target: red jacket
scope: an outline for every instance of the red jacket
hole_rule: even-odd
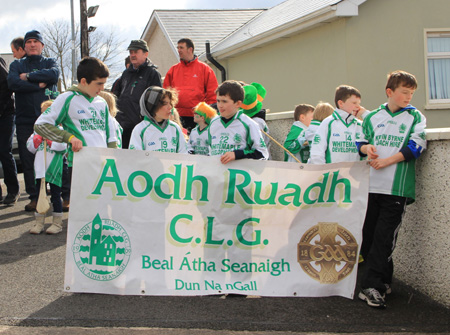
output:
[[[176,107],[181,117],[182,116],[193,116],[193,108],[200,102],[205,102],[209,104],[216,102],[216,96],[215,91],[218,87],[218,83],[214,72],[208,65],[200,61],[196,58],[190,62],[186,63],[183,61],[171,67],[165,77],[163,85],[164,88],[172,87],[177,89],[179,94],[179,101]]]

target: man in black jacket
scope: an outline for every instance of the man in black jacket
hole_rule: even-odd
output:
[[[17,171],[15,162],[12,153],[12,142],[15,128],[14,121],[14,105],[13,92],[8,88],[7,81],[8,70],[4,59],[0,57],[0,161],[2,165],[4,175],[4,179],[7,189],[7,194],[5,198],[2,197],[1,186],[0,189],[0,202],[2,199],[4,204],[9,205],[15,204],[19,196],[19,185],[17,177]]]
[[[123,129],[122,140],[122,148],[127,149],[133,128],[142,120],[140,112],[140,108],[139,101],[143,92],[150,86],[157,86],[162,87],[161,76],[156,67],[148,58],[148,48],[147,43],[143,40],[132,40],[128,48],[130,55],[131,65],[123,72],[120,85],[113,88],[113,92],[118,98],[118,107],[119,111],[116,118]]]
[[[16,103],[16,118],[15,120],[20,159],[22,164],[26,191],[29,195],[30,203],[25,206],[25,211],[35,211],[37,202],[38,192],[35,185],[34,170],[34,155],[27,150],[26,143],[29,137],[33,132],[34,123],[41,113],[40,105],[43,101],[56,98],[58,94],[56,85],[59,77],[59,71],[55,59],[43,57],[42,54],[44,43],[42,36],[39,31],[33,30],[26,33],[24,40],[24,49],[27,55],[23,58],[19,60],[15,60],[10,66],[10,70],[8,76],[8,86],[15,93]]]

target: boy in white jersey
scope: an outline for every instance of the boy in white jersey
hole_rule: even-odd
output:
[[[39,135],[56,142],[72,144],[69,147],[69,155],[68,159],[70,174],[73,161],[73,153],[81,150],[83,146],[101,147],[117,148],[117,142],[114,121],[109,115],[107,104],[105,100],[98,95],[103,89],[109,75],[109,71],[106,65],[99,59],[92,57],[85,57],[79,63],[77,70],[77,77],[79,84],[70,88],[68,91],[58,96],[51,106],[38,118],[35,124],[35,130]],[[64,129],[57,128],[60,123]]]
[[[51,194],[51,200],[53,207],[53,222],[46,232],[48,234],[59,234],[62,230],[62,216],[63,208],[61,198],[61,192],[63,168],[63,161],[67,148],[67,144],[55,142],[43,139],[43,137],[34,132],[29,138],[27,142],[27,147],[30,152],[35,155],[34,166],[36,182],[36,188],[40,190],[41,179],[45,177],[45,181],[49,183]],[[35,211],[35,224],[30,230],[30,234],[39,234],[43,231],[45,222],[45,213],[42,214]],[[52,104],[53,100],[46,100],[41,105],[41,111],[43,112]],[[46,151],[44,154],[44,146],[46,146]]]
[[[310,124],[311,123],[314,111],[314,106],[307,104],[300,104],[295,107],[294,114],[294,122],[287,136],[283,145],[290,152],[300,161],[306,164],[310,155],[310,146],[309,142],[305,139],[305,133]],[[289,156],[285,151],[284,156],[284,161],[291,162],[295,162],[295,160],[290,154]]]
[[[209,153],[208,134],[207,129],[212,119],[217,116],[216,110],[204,102],[200,102],[194,109],[194,121],[197,125],[191,132],[189,137],[188,144],[188,153],[192,154],[203,155],[207,156]]]
[[[69,168],[68,171],[70,181],[72,176],[73,154],[81,150],[83,146],[117,148],[117,142],[114,121],[109,115],[107,104],[105,100],[98,95],[103,89],[109,74],[108,67],[99,59],[92,57],[85,57],[79,63],[77,70],[77,79],[79,84],[70,88],[64,93],[58,96],[50,107],[36,120],[34,128],[36,133],[47,139],[56,142],[69,144],[68,161]],[[63,129],[59,129],[58,125],[62,125]]]
[[[369,196],[368,206],[363,231],[363,243],[361,249],[361,253],[366,263],[361,283],[362,290],[359,294],[359,298],[366,301],[369,306],[380,308],[385,308],[385,294],[390,294],[393,271],[392,253],[394,249],[398,231],[407,204],[412,203],[415,197],[415,161],[426,147],[426,138],[425,133],[426,119],[417,109],[409,104],[417,86],[416,78],[412,74],[402,71],[396,71],[389,74],[386,89],[388,102],[366,116],[363,123],[362,130],[357,143],[361,156],[367,155],[371,165],[370,173]]]
[[[227,80],[220,85],[216,90],[217,98],[217,106],[219,110],[220,116],[212,120],[208,130],[210,149],[210,156],[221,155],[220,160],[222,164],[226,164],[232,161],[245,158],[256,159],[268,159],[268,151],[265,143],[263,139],[258,125],[250,118],[241,111],[239,109],[244,99],[244,90],[239,82],[232,80]]]
[[[137,124],[133,130],[130,138],[129,149],[134,150],[141,150],[179,153],[187,153],[187,147],[182,130],[178,124],[170,120],[173,106],[175,106],[178,100],[176,91],[155,86],[151,86],[143,92],[140,101],[141,114],[145,119]]]
[[[309,126],[305,132],[305,137],[308,142],[311,143],[313,142],[315,134],[317,131],[322,121],[327,117],[331,115],[334,111],[334,109],[331,104],[324,102],[319,102],[316,106],[315,108],[312,116],[312,120]]]
[[[346,85],[341,85],[336,88],[335,97],[335,104],[337,108],[332,115],[324,119],[317,130],[312,143],[310,163],[315,164],[319,164],[343,162],[349,162],[361,160],[355,142],[357,132],[361,126],[361,122],[355,117],[360,111],[361,94],[356,88]]]

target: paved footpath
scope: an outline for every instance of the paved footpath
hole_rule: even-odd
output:
[[[352,300],[339,297],[317,298],[256,298],[208,296],[200,297],[126,296],[92,294],[72,294],[63,292],[66,232],[53,236],[43,234],[36,236],[28,234],[35,216],[22,210],[28,201],[24,194],[15,206],[8,207],[0,204],[0,334],[126,334],[213,335],[274,334],[334,334],[341,333],[364,334],[450,334],[450,309],[434,302],[412,288],[396,280],[393,285],[393,293],[388,297],[386,310],[372,309],[356,298]],[[67,214],[64,214],[64,223],[67,224]]]

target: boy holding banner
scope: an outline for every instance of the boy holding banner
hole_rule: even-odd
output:
[[[103,89],[110,72],[107,67],[101,60],[91,57],[85,57],[79,63],[77,70],[77,79],[79,84],[70,88],[64,93],[58,96],[50,107],[36,120],[34,128],[35,132],[44,138],[55,142],[72,144],[69,146],[68,159],[68,173],[70,181],[72,175],[73,153],[81,150],[83,146],[88,146],[106,148],[117,148],[116,126],[113,119],[109,114],[106,101],[98,95]],[[63,129],[59,129],[58,125],[62,125]]]
[[[370,173],[369,196],[367,211],[363,229],[363,243],[361,249],[361,253],[366,263],[361,284],[362,289],[359,295],[360,299],[366,301],[369,306],[377,308],[385,308],[385,294],[390,294],[393,271],[393,263],[392,256],[399,229],[406,205],[413,202],[415,197],[415,161],[426,147],[426,136],[425,132],[426,120],[422,113],[409,104],[417,87],[417,81],[413,75],[403,71],[395,71],[389,74],[386,89],[388,102],[382,105],[376,110],[368,114],[364,120],[361,133],[357,134],[357,145],[361,156],[367,156],[371,165]]]
[[[73,159],[73,153],[81,150],[83,146],[117,148],[117,141],[115,130],[116,129],[113,118],[109,116],[107,104],[105,100],[98,95],[103,89],[109,75],[109,71],[106,65],[99,59],[92,57],[85,57],[79,63],[77,70],[77,79],[79,84],[70,88],[68,91],[58,96],[53,103],[37,120],[34,127],[36,132],[43,137],[56,142],[71,144],[68,157],[69,167],[72,167]],[[65,130],[57,128],[60,123]]]
[[[141,114],[145,119],[136,125],[132,131],[129,144],[129,149],[134,150],[140,150],[166,152],[181,153],[187,153],[187,145],[181,127],[175,122],[170,120],[173,107],[177,104],[178,96],[175,90],[171,89],[166,89],[156,86],[151,86],[143,92],[140,101],[140,110]]]
[[[221,155],[221,163],[226,164],[232,161],[246,158],[267,160],[269,155],[267,148],[260,131],[258,124],[240,110],[241,105],[244,100],[244,90],[239,82],[232,80],[227,80],[220,85],[216,90],[217,98],[217,106],[219,110],[220,116],[212,120],[208,132],[210,151],[210,156]],[[256,88],[252,86],[247,86],[254,90],[256,96]]]

